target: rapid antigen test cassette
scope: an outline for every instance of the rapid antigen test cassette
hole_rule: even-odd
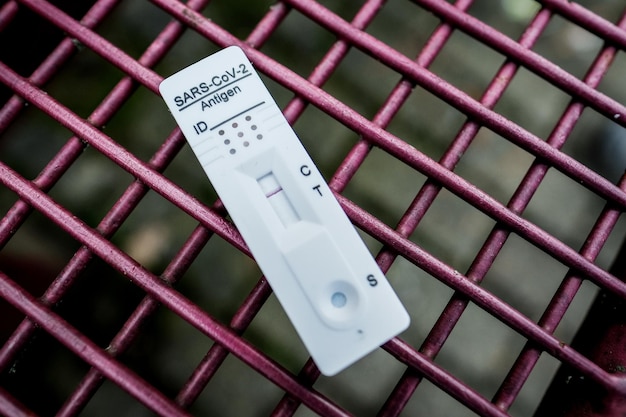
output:
[[[186,68],[164,80],[159,87],[162,96],[277,297],[321,372],[326,375],[335,374],[378,347],[407,328],[411,319],[368,250],[248,59],[240,48],[233,46],[218,52]]]

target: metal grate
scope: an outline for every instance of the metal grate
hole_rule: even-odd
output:
[[[278,3],[193,0],[63,2],[20,0],[5,2],[0,10],[1,156],[0,288],[4,343],[0,352],[0,412],[5,415],[141,415],[149,410],[162,415],[482,415],[616,415],[626,409],[626,354],[624,346],[625,255],[618,250],[626,228],[619,218],[626,205],[625,181],[619,180],[626,164],[626,89],[625,82],[626,16],[623,2],[513,1],[372,0],[360,2],[285,0]],[[163,77],[224,46],[239,44],[266,79],[289,120],[322,169],[348,216],[360,230],[412,316],[412,328],[335,378],[320,377],[251,260],[246,247],[201,173],[158,95],[157,86]]]

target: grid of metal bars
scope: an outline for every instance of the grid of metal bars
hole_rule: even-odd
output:
[[[594,262],[626,206],[626,182],[614,184],[561,150],[587,107],[622,127],[626,126],[626,106],[597,89],[617,53],[626,50],[626,13],[612,23],[576,3],[563,0],[545,0],[518,40],[514,40],[467,13],[474,1],[411,0],[418,11],[432,13],[441,21],[415,59],[411,59],[365,31],[383,7],[394,7],[383,0],[365,0],[350,23],[320,3],[310,0],[282,0],[269,9],[243,41],[202,13],[209,0],[150,0],[173,18],[137,60],[95,30],[113,13],[120,0],[98,0],[79,21],[45,0],[6,1],[0,10],[0,30],[5,30],[23,10],[29,9],[63,31],[67,35],[30,75],[19,74],[8,64],[0,61],[0,81],[15,94],[0,109],[0,130],[10,142],[10,126],[23,115],[26,102],[62,125],[74,134],[32,181],[0,160],[0,182],[19,198],[3,215],[0,225],[0,239],[3,248],[35,209],[82,246],[38,299],[7,273],[0,271],[0,296],[26,316],[0,349],[0,368],[6,373],[37,331],[46,331],[91,367],[58,412],[59,416],[78,415],[107,378],[155,412],[164,415],[185,415],[229,354],[234,356],[282,389],[286,395],[274,408],[273,415],[293,415],[303,406],[323,416],[351,414],[315,386],[320,374],[310,359],[297,376],[242,336],[272,292],[261,277],[226,326],[174,287],[210,239],[222,239],[249,256],[247,248],[219,205],[207,206],[162,173],[186,143],[178,128],[169,134],[146,163],[102,130],[139,87],[157,94],[162,75],[151,69],[174,48],[184,31],[194,31],[219,48],[234,44],[242,47],[258,70],[296,95],[283,110],[290,123],[295,123],[308,106],[314,106],[356,133],[359,138],[338,167],[329,184],[353,223],[384,245],[376,259],[386,273],[399,255],[455,291],[421,346],[414,346],[399,337],[382,347],[407,368],[377,413],[388,417],[400,414],[425,378],[479,416],[506,416],[543,352],[549,354],[608,392],[608,399],[626,396],[625,373],[607,370],[552,335],[585,280],[620,298],[626,298],[626,283]],[[434,361],[470,302],[503,322],[528,341],[491,400]],[[162,305],[215,342],[174,399],[166,395],[117,358],[131,347],[143,324]],[[66,321],[54,308],[83,275],[94,255],[125,276],[146,294],[105,349]],[[511,233],[521,237],[570,269],[537,323],[480,285]],[[494,220],[496,224],[466,272],[461,273],[409,239],[443,187]],[[154,191],[199,223],[160,275],[139,264],[110,240],[149,191]],[[557,170],[604,200],[606,205],[580,251],[575,250],[522,215],[550,169]],[[375,146],[428,178],[394,229],[341,194]],[[47,194],[89,147],[101,153],[135,178],[107,214],[93,228]],[[506,206],[453,171],[481,128],[487,128],[536,158]],[[417,86],[431,93],[468,117],[438,162],[385,129]],[[80,116],[45,91],[46,85],[77,52],[88,48],[126,74],[86,119]],[[572,98],[549,136],[542,139],[493,110],[521,66]],[[402,77],[371,121],[322,88],[353,47],[372,57]],[[479,100],[427,70],[455,31],[461,31],[507,58]],[[261,51],[289,13],[299,13],[338,38],[306,79]],[[583,78],[579,79],[532,50],[535,43],[556,14],[606,42]],[[33,398],[16,398],[10,386],[0,387],[0,413],[7,415],[32,415]]]

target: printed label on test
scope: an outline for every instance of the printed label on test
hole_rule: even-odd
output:
[[[251,64],[239,47],[229,47],[186,68],[166,79],[160,85],[161,94],[272,288],[318,367],[326,376],[335,374],[406,329],[409,324],[409,316],[391,287]]]

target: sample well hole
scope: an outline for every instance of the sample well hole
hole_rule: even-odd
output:
[[[342,292],[336,292],[332,294],[331,298],[331,302],[334,307],[339,308],[340,308],[344,307],[347,303],[347,299],[346,295]]]

